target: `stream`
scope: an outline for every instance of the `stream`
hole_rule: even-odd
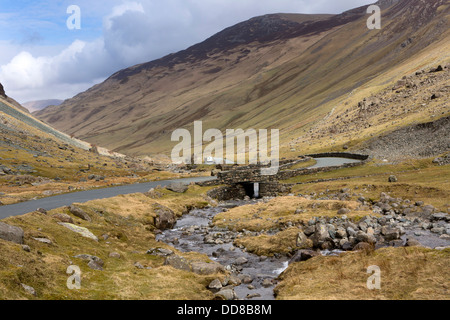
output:
[[[189,252],[193,251],[208,255],[212,261],[213,260],[221,264],[234,275],[241,279],[242,283],[233,288],[239,299],[247,299],[256,298],[259,300],[274,300],[273,291],[275,285],[272,281],[288,267],[288,258],[284,257],[277,258],[271,257],[260,257],[254,254],[248,253],[233,245],[233,241],[239,233],[225,229],[220,229],[212,225],[212,220],[217,214],[225,211],[230,208],[255,203],[261,200],[237,201],[223,202],[216,207],[209,207],[202,209],[195,209],[178,220],[174,228],[163,232],[157,236],[157,240],[168,243],[183,252]]]

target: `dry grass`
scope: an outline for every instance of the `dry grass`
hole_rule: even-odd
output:
[[[162,204],[179,203],[179,207],[193,207],[206,202],[197,195],[205,191],[194,188],[184,195],[171,193],[163,194],[160,199],[150,199],[142,195],[123,196],[79,205],[93,218],[91,223],[72,216],[76,224],[87,228],[99,238],[98,242],[81,236],[59,225],[52,215],[56,213],[69,213],[65,208],[52,210],[46,215],[32,213],[22,216],[9,218],[3,221],[9,224],[22,227],[25,232],[25,243],[31,248],[31,252],[25,252],[20,245],[0,240],[0,299],[177,299],[192,299],[207,300],[212,298],[212,294],[206,287],[210,281],[223,275],[202,276],[163,266],[164,258],[147,255],[146,251],[151,248],[161,247],[170,249],[178,254],[182,254],[166,244],[155,241],[155,236],[145,217],[146,208],[151,209],[150,205],[156,201]],[[66,286],[67,277],[66,270],[69,265],[78,265],[82,272],[82,290],[69,290]],[[105,263],[103,272],[90,269],[85,261],[73,257],[79,254],[88,254],[100,257]],[[184,256],[189,260],[210,261],[205,255],[191,253]],[[37,297],[31,296],[21,288],[21,283],[31,286],[37,291]],[[34,237],[48,238],[52,241],[51,245],[41,243],[32,239]],[[111,252],[117,252],[121,255],[120,259],[108,257]],[[137,269],[134,265],[135,261],[150,269]],[[109,236],[104,240],[103,235]]]
[[[388,248],[370,252],[351,252],[343,254],[339,257],[316,257],[305,262],[293,263],[280,277],[280,282],[276,289],[277,299],[285,300],[410,300],[449,299],[450,280],[450,248],[442,251],[413,247],[411,248]],[[381,268],[381,290],[371,290],[367,289],[366,283],[371,274],[367,274],[367,268],[373,264]]]
[[[292,227],[278,233],[272,236],[268,235],[263,235],[252,237],[247,237],[237,238],[234,243],[239,246],[242,245],[246,248],[247,251],[256,254],[260,256],[272,256],[276,253],[286,254],[292,252],[297,249],[296,244],[297,236],[300,230],[298,228]]]
[[[306,222],[314,217],[333,217],[337,215],[337,211],[342,208],[347,208],[353,210],[347,216],[350,218],[356,218],[370,214],[372,212],[364,211],[356,211],[359,202],[353,201],[323,200],[309,200],[299,197],[285,196],[275,198],[266,203],[260,203],[253,205],[247,205],[231,209],[225,212],[216,215],[213,221],[216,226],[240,231],[244,229],[252,231],[257,231],[268,230],[284,224],[288,222],[297,223],[302,221]],[[300,214],[295,214],[296,209],[305,210],[307,211]]]

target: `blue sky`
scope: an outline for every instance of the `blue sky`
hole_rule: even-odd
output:
[[[174,0],[66,0],[60,1],[0,0],[0,81],[4,86],[7,94],[22,103],[28,101],[46,99],[67,99],[104,80],[113,73],[123,68],[162,57],[167,54],[178,51],[203,40],[227,27],[258,15],[281,12],[298,13],[337,13],[371,3],[370,0]],[[65,24],[69,16],[66,9],[71,5],[78,5],[81,10],[81,30],[69,30]]]

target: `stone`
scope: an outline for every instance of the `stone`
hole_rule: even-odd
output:
[[[167,186],[166,185],[166,189],[177,193],[183,193],[187,191],[188,190],[188,186],[182,183],[178,183],[173,183]]]
[[[62,222],[73,224],[74,222],[72,218],[69,215],[60,213],[54,215],[51,217]]]
[[[224,271],[224,267],[220,264],[216,262],[212,261],[208,263],[209,262],[199,261],[193,261],[195,262],[191,262],[192,273],[193,272],[200,275],[209,275],[218,273]]]
[[[83,210],[76,206],[72,205],[68,207],[68,208],[71,214],[72,214],[77,217],[82,219],[83,220],[90,222],[92,221],[91,217]]]
[[[46,210],[42,208],[39,208],[35,211],[40,213],[46,215],[47,215],[47,210]]]
[[[398,178],[394,175],[390,175],[388,179],[388,182],[393,183],[398,182]]]
[[[223,283],[223,286],[231,285],[232,286],[237,286],[241,285],[242,281],[240,278],[234,275],[230,275],[226,277]]]
[[[305,234],[304,232],[299,232],[297,236],[296,245],[297,247],[301,249],[305,249],[312,248],[313,246],[313,241],[309,239],[308,238]]]
[[[350,213],[350,210],[347,208],[342,208],[338,210],[337,213],[339,215],[346,215]]]
[[[173,251],[169,249],[159,248],[151,248],[145,253],[147,254],[157,256],[162,256],[164,257],[172,255],[174,253]]]
[[[298,262],[306,261],[314,257],[322,255],[320,253],[312,250],[304,250],[304,249],[296,252],[292,258],[290,259],[289,264],[293,263]]]
[[[228,300],[228,301],[237,299],[237,296],[234,290],[232,289],[223,289],[221,290],[215,294],[215,298],[218,299],[224,300]]]
[[[372,251],[374,247],[368,243],[364,242],[359,242],[353,249],[353,251]]]
[[[46,238],[32,238],[36,241],[47,244],[51,245],[52,243],[52,241]]]
[[[396,240],[400,239],[400,230],[397,228],[391,228],[384,226],[383,226],[381,230],[381,234],[383,235],[385,240],[388,241]]]
[[[5,223],[1,222],[0,223],[0,239],[2,239],[6,241],[13,242],[19,244],[23,244],[24,232],[22,228],[9,225]]]
[[[144,269],[144,266],[139,262],[135,262],[134,265],[137,269]]]
[[[96,270],[102,271],[104,263],[102,259],[98,257],[91,255],[85,254],[81,254],[73,257],[79,259],[83,260],[88,261],[88,265],[91,269]]]
[[[214,290],[218,290],[222,289],[222,284],[220,280],[218,279],[216,279],[212,281],[208,286],[208,288]]]
[[[88,238],[98,242],[98,238],[90,231],[87,228],[78,226],[73,224],[68,223],[58,222],[58,224],[67,228],[72,231],[77,233],[86,238]]]
[[[431,215],[431,220],[433,221],[444,220],[449,221],[450,219],[450,215],[447,213],[439,212]]]
[[[415,239],[409,239],[409,238],[406,240],[405,247],[409,247],[422,246],[422,244],[418,241]]]
[[[111,252],[109,255],[110,258],[120,259],[121,257],[121,255],[119,253],[115,252]]]
[[[324,242],[331,240],[329,233],[325,225],[318,223],[320,224],[316,224],[315,231],[314,235],[312,236],[313,240],[313,243],[314,247],[321,247]]]
[[[155,223],[155,227],[160,230],[172,229],[176,223],[176,217],[173,211],[167,207],[163,206],[159,204],[155,204],[154,203],[153,208],[154,209],[156,214]]]
[[[34,296],[37,296],[37,294],[34,288],[30,286],[26,285],[22,283],[21,285],[24,290],[30,294]]]
[[[189,272],[191,271],[191,267],[188,261],[183,257],[176,255],[169,255],[165,260],[164,265],[170,266],[176,269],[185,271]]]
[[[264,279],[261,285],[265,288],[269,288],[269,287],[273,286],[273,284],[272,279]]]
[[[236,259],[234,263],[236,265],[242,265],[247,263],[248,261],[248,259],[244,257],[240,257]]]
[[[31,248],[27,245],[22,245],[22,249],[26,252],[31,252]]]

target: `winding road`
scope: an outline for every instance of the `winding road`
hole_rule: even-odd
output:
[[[129,194],[142,192],[146,192],[152,188],[158,187],[158,185],[163,187],[175,182],[180,182],[184,184],[188,184],[192,182],[199,182],[212,180],[216,177],[194,177],[196,178],[191,178],[168,180],[150,182],[106,188],[70,193],[28,201],[12,205],[0,206],[0,220],[8,217],[22,215],[34,211],[39,208],[50,210],[70,205],[73,203],[82,203],[93,200],[109,198],[124,194]]]
[[[34,211],[39,208],[50,210],[70,205],[73,203],[82,203],[93,200],[109,198],[124,194],[129,194],[142,192],[146,192],[152,188],[159,186],[163,187],[175,182],[180,182],[186,184],[193,182],[200,182],[214,180],[216,177],[197,177],[193,178],[189,178],[169,180],[158,181],[106,188],[70,193],[28,201],[12,205],[0,206],[0,220],[8,217],[22,215]],[[359,160],[355,160],[344,158],[314,158],[317,162],[312,168],[332,166],[337,166],[348,163],[359,162]]]

